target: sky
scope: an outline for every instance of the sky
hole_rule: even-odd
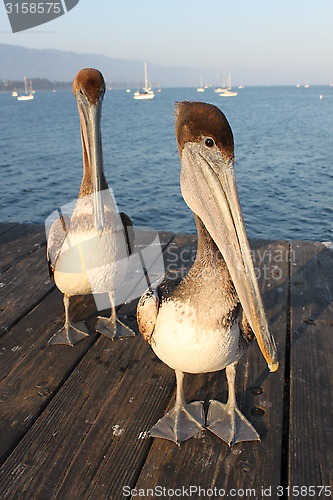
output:
[[[195,0],[134,0],[80,0],[77,6],[65,15],[39,27],[16,34],[12,33],[3,2],[0,5],[0,43],[19,45],[32,48],[51,48],[84,53],[100,53],[116,58],[145,60],[167,66],[182,66],[213,69],[219,72],[232,72],[240,82],[242,73],[255,75],[258,84],[284,83],[289,84],[297,83],[326,84],[333,80],[333,0],[212,0],[208,2]]]

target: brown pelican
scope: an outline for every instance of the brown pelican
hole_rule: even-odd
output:
[[[159,358],[176,372],[177,390],[175,406],[150,431],[151,436],[169,439],[179,443],[195,435],[206,425],[213,432],[230,445],[243,440],[261,440],[256,431],[237,407],[235,395],[235,381],[236,365],[249,342],[255,337],[271,371],[276,371],[278,367],[276,346],[269,330],[256,278],[238,196],[234,172],[234,147],[232,131],[223,113],[214,105],[196,102],[177,103],[176,114],[176,134],[181,164],[180,184],[184,200],[194,213],[198,235],[198,247],[196,259],[188,274],[178,284],[166,281],[159,286],[149,288],[140,299],[137,310],[137,317],[140,331]],[[202,402],[186,404],[183,392],[183,372],[196,374],[217,371],[226,368],[229,392],[227,404],[210,400],[206,424]]]
[[[116,318],[114,290],[124,276],[132,239],[132,223],[127,215],[118,213],[115,201],[108,188],[104,172],[101,136],[101,112],[105,89],[104,78],[98,70],[89,68],[79,71],[73,82],[73,91],[77,101],[80,118],[83,153],[83,177],[78,198],[71,216],[61,214],[51,227],[48,237],[47,251],[50,273],[54,278],[56,285],[64,295],[65,321],[64,327],[49,340],[49,344],[62,344],[73,345],[88,335],[87,327],[82,322],[76,325],[71,322],[69,314],[69,300],[71,296],[95,293],[108,293],[111,305],[111,318],[99,317],[96,327],[97,331],[113,339],[119,336],[134,335],[132,331]]]

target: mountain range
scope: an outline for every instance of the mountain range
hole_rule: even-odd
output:
[[[144,78],[144,62],[139,60],[128,60],[112,58],[102,54],[77,53],[51,49],[33,49],[14,45],[0,44],[0,80],[23,80],[24,74],[29,78],[43,78],[53,81],[70,82],[82,67],[96,67],[102,72],[108,83],[125,82],[132,86],[142,85]],[[198,68],[176,67],[168,67],[148,62],[148,73],[149,81],[155,86],[160,82],[162,86],[198,86],[200,82],[200,77],[203,71]],[[205,84],[211,82],[215,85],[217,76],[216,70],[205,70],[204,75]]]
[[[144,61],[135,59],[129,60],[111,57],[101,54],[81,53],[52,49],[33,49],[17,45],[0,44],[0,80],[5,81],[23,81],[24,76],[34,80],[38,78],[48,80],[52,82],[72,82],[75,75],[82,67],[95,67],[102,72],[108,84],[114,86],[118,84],[134,87],[142,86],[144,79]],[[214,69],[180,66],[165,66],[147,61],[149,82],[155,87],[159,82],[164,87],[198,87],[202,75],[204,84],[222,85],[223,69],[226,77],[230,68],[223,68],[223,61]],[[258,85],[286,85],[294,84],[301,80],[297,72],[283,72],[266,68],[244,67],[232,70],[233,84]],[[310,83],[319,84],[324,82],[316,81]]]

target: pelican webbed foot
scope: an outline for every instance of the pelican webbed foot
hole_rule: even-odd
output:
[[[48,344],[51,345],[66,345],[73,346],[88,336],[89,336],[87,326],[82,321],[78,323],[70,323],[66,324],[55,334],[49,339]]]
[[[172,441],[179,445],[181,443],[194,436],[204,429],[203,428],[205,422],[203,402],[198,402],[181,405],[177,405],[156,423],[149,432],[149,437],[157,437],[167,439]]]
[[[235,363],[226,368],[226,372],[229,388],[228,402],[224,404],[218,401],[211,400],[208,411],[207,420],[207,428],[228,444],[230,446],[243,441],[260,441],[260,437],[259,435],[252,425],[240,411],[237,405],[235,395],[235,376],[236,374]]]
[[[260,441],[259,435],[252,425],[241,412],[237,406],[237,405],[224,404],[217,401],[212,400],[209,407],[207,419],[207,428],[230,446],[243,441]]]
[[[108,337],[113,340],[124,337],[135,336],[135,334],[132,329],[119,320],[116,316],[111,316],[110,318],[104,317],[99,317],[95,328],[97,332],[103,335]]]
[[[177,392],[176,403],[173,409],[163,416],[152,428],[149,432],[149,437],[156,437],[170,440],[179,445],[181,443],[194,436],[204,429],[205,421],[204,409],[203,402],[194,402],[187,404],[185,402],[183,392],[183,373],[176,370],[177,384]]]
[[[55,334],[49,339],[48,344],[51,345],[66,345],[73,346],[88,336],[89,336],[88,329],[84,322],[72,323],[70,318],[69,311],[69,295],[64,294],[63,300],[65,312],[65,323],[63,327]]]
[[[95,330],[99,333],[113,340],[124,337],[135,336],[135,334],[133,330],[121,321],[119,319],[116,314],[114,295],[114,292],[108,292],[111,308],[111,313],[110,317],[104,317],[98,316]]]

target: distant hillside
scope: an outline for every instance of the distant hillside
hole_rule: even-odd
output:
[[[31,78],[33,79],[28,78],[28,85],[30,79],[34,90],[45,90],[68,89],[72,89],[72,82],[52,82],[47,79],[43,78]],[[13,91],[15,90],[20,92],[24,91],[24,82],[22,79],[18,80],[8,80],[4,81],[0,79],[0,92],[7,91]]]
[[[144,72],[143,61],[135,60],[126,60],[111,58],[101,54],[83,54],[50,49],[31,49],[19,46],[0,44],[0,80],[7,81],[23,80],[24,75],[31,79],[42,78],[52,81],[72,81],[78,70],[84,67],[95,67],[101,70],[109,84],[113,82],[127,82],[132,86],[141,85],[144,78]],[[159,82],[164,86],[197,86],[200,81],[200,76],[203,72],[199,69],[182,67],[166,67],[148,62],[148,73],[149,79],[154,86]],[[205,82],[216,84],[216,70],[205,70],[204,74]]]

